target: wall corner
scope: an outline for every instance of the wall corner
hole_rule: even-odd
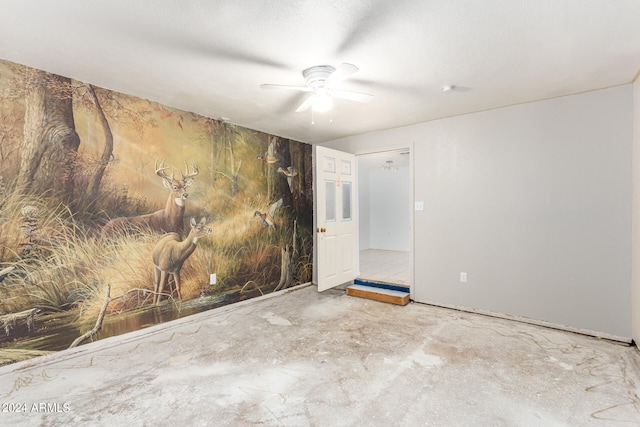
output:
[[[632,177],[633,181],[632,186],[632,241],[631,306],[632,337],[639,349],[640,347],[640,237],[640,68],[633,82],[633,120]]]

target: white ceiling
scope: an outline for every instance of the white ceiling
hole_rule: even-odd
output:
[[[0,0],[0,58],[9,60],[214,118],[226,117],[236,124],[305,142],[318,143],[346,136],[504,106],[631,83],[640,68],[640,0],[357,0],[186,0]],[[361,70],[343,83],[340,88],[375,94],[375,99],[368,105],[337,99],[331,124],[327,115],[317,115],[312,126],[310,112],[294,113],[306,93],[260,89],[262,83],[304,85],[301,70],[314,65],[338,65],[344,62],[354,63]],[[453,84],[461,89],[444,94],[441,87]]]

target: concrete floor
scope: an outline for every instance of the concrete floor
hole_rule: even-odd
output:
[[[84,426],[241,425],[287,426],[543,426],[566,425],[621,426],[640,425],[640,353],[636,348],[540,327],[419,304],[401,307],[346,296],[340,289],[318,294],[312,285],[274,297],[224,307],[140,331],[0,368],[0,425]]]

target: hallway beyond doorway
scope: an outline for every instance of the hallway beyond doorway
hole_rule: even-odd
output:
[[[410,251],[400,251],[369,249],[360,250],[360,277],[368,279],[406,285],[410,285]]]

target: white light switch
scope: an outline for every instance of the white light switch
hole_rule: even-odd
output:
[[[460,282],[463,283],[467,283],[467,273],[465,272],[461,272],[460,275]]]
[[[414,210],[417,211],[424,211],[424,202],[422,201],[415,201],[415,206]]]

